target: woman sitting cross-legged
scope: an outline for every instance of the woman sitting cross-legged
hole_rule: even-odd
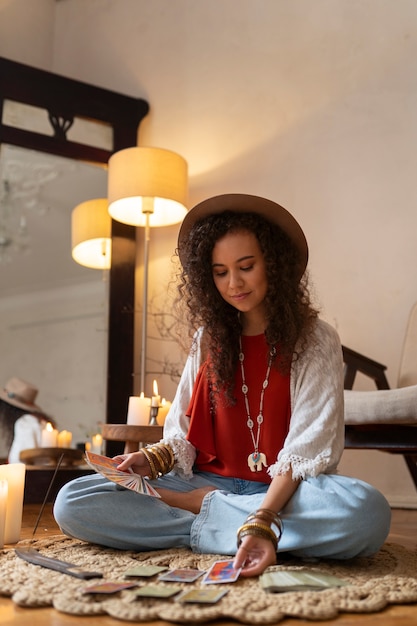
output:
[[[234,555],[234,562],[244,576],[260,575],[283,551],[302,557],[348,558],[375,553],[386,539],[390,524],[390,508],[384,497],[366,482],[336,474],[344,443],[343,374],[341,346],[336,331],[320,319],[309,297],[307,266],[308,248],[303,231],[292,215],[275,202],[255,196],[229,194],[205,200],[187,213],[179,232],[178,253],[182,267],[179,285],[179,299],[187,307],[192,345],[160,442],[133,453],[116,457],[122,470],[130,468],[149,479],[161,498],[152,498],[121,487],[97,475],[80,478],[64,486],[55,502],[54,515],[64,533],[84,540],[121,549],[142,551],[187,546],[196,552]]]

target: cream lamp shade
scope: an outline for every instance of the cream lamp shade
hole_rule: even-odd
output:
[[[109,212],[112,218],[120,222],[135,226],[146,226],[147,216],[150,227],[171,225],[182,221],[186,213],[188,170],[186,161],[180,155],[168,150],[151,147],[132,147],[117,152],[110,157],[108,167],[108,192]]]
[[[111,265],[111,218],[108,211],[108,202],[107,198],[87,200],[75,207],[72,212],[72,258],[78,263],[84,266],[95,269],[109,269]]]

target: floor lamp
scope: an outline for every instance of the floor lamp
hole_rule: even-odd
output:
[[[108,190],[109,214],[114,220],[130,225],[144,227],[144,263],[142,336],[141,343],[141,373],[140,380],[141,392],[145,393],[145,384],[147,340],[148,284],[150,228],[164,226],[180,222],[186,214],[186,204],[188,184],[187,163],[182,157],[172,151],[150,147],[132,147],[117,152],[110,157],[108,167]]]
[[[94,269],[109,269],[111,265],[111,218],[108,212],[108,203],[107,198],[98,198],[83,202],[75,207],[72,212],[71,221],[72,258],[81,265]]]

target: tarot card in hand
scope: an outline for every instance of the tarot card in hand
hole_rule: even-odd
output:
[[[115,483],[142,494],[156,497],[160,497],[156,490],[151,487],[145,478],[133,472],[131,468],[127,470],[121,470],[117,469],[119,462],[111,458],[86,451],[85,455],[86,461],[90,467],[108,479]]]
[[[213,584],[230,583],[235,582],[238,578],[241,572],[241,568],[235,569],[233,566],[233,560],[220,560],[213,563],[213,564],[202,580],[202,583],[207,584]]]

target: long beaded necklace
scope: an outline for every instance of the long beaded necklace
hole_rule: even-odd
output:
[[[254,450],[248,457],[247,462],[249,467],[253,472],[258,471],[262,471],[262,467],[267,465],[266,455],[259,451],[260,432],[262,424],[264,420],[263,413],[264,394],[269,382],[269,377],[273,360],[276,353],[275,347],[271,348],[269,355],[268,364],[265,378],[263,382],[260,398],[260,402],[258,415],[256,419],[257,423],[257,427],[256,438],[254,432],[254,422],[250,414],[250,410],[248,398],[248,387],[246,383],[244,367],[244,354],[242,348],[241,338],[239,336],[239,360],[241,369],[242,381],[242,391],[244,398],[247,415],[247,425],[250,432]]]

